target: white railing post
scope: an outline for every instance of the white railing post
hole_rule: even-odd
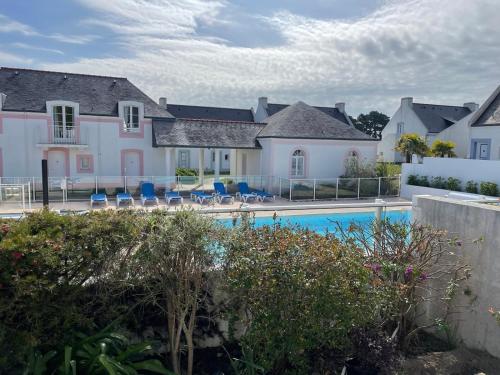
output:
[[[22,209],[24,213],[25,210],[25,188],[24,184],[22,185],[21,185],[22,201]]]
[[[336,183],[336,195],[335,199],[338,200],[338,196],[339,184],[339,179],[337,176]]]
[[[283,178],[279,177],[279,195],[281,199],[282,196],[282,179]]]
[[[124,190],[124,192],[128,192],[127,183],[127,176],[123,176]]]
[[[360,180],[362,179],[358,178],[358,186],[357,197],[358,201],[360,198]]]
[[[98,191],[98,177],[96,174],[95,179],[95,192],[97,195]]]
[[[316,179],[313,179],[313,201],[316,200]]]
[[[28,206],[31,211],[32,206],[31,203],[31,185],[29,181],[28,184]]]
[[[2,198],[2,189],[1,187],[2,183],[2,179],[0,176],[0,203],[3,199]]]
[[[290,178],[289,189],[289,200],[292,201],[292,181]]]
[[[32,181],[33,197],[33,202],[36,202],[36,194],[35,181],[35,177],[32,177]]]
[[[379,177],[378,186],[378,196],[380,199],[381,193],[381,185],[382,177]]]

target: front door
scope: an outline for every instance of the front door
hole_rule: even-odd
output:
[[[124,167],[124,175],[127,176],[139,176],[141,175],[140,168],[140,156],[138,152],[128,152],[125,154]]]
[[[480,159],[486,160],[489,159],[489,144],[485,143],[479,143],[477,148],[478,152],[477,158]]]
[[[190,166],[190,151],[188,150],[183,150],[179,151],[179,167],[182,168],[189,168]]]
[[[66,177],[66,166],[65,151],[57,151],[48,151],[48,172],[50,177]]]

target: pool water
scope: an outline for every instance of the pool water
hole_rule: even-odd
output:
[[[333,233],[337,232],[337,224],[340,224],[342,228],[347,229],[351,223],[355,223],[359,225],[368,225],[372,223],[375,218],[375,212],[357,212],[355,213],[344,213],[322,214],[278,216],[277,220],[281,225],[288,226],[299,226],[316,232],[320,234]],[[407,210],[389,211],[383,212],[382,217],[392,222],[409,222],[411,215],[411,211]],[[258,227],[275,224],[272,217],[255,217],[255,226]],[[220,219],[221,223],[228,227],[233,225],[233,219]]]

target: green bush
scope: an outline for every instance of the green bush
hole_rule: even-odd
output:
[[[417,175],[409,175],[407,179],[407,184],[409,185],[418,186],[419,176]]]
[[[481,182],[480,185],[480,193],[484,195],[491,196],[498,196],[498,186],[496,183],[490,182]]]
[[[198,171],[196,169],[184,168],[176,168],[176,175],[179,176],[196,176],[198,175]]]
[[[430,187],[436,188],[439,189],[445,189],[447,188],[447,184],[446,180],[442,177],[438,176],[439,177],[433,177],[431,178]]]
[[[477,182],[470,180],[466,182],[465,190],[466,192],[471,193],[477,194],[478,192],[478,186]]]
[[[461,191],[461,182],[459,179],[451,177],[449,177],[446,182],[447,188],[448,190],[457,191]]]
[[[420,176],[418,179],[418,186],[429,187],[430,185],[429,181],[427,176]]]
[[[377,162],[375,168],[375,170],[377,177],[386,177],[397,176],[401,174],[401,166],[402,165],[393,163],[385,162]]]
[[[294,373],[301,374],[310,373],[312,364],[308,362],[307,352],[318,350],[347,350],[351,345],[350,337],[353,327],[361,328],[373,324],[379,315],[381,306],[385,306],[382,290],[370,287],[370,270],[365,267],[365,258],[362,252],[347,247],[332,236],[322,236],[306,230],[273,226],[255,230],[242,228],[235,232],[226,247],[226,277],[230,294],[240,301],[240,305],[234,306],[236,311],[243,306],[251,318],[251,323],[241,341],[243,346],[252,351],[256,364],[273,373],[279,374]]]

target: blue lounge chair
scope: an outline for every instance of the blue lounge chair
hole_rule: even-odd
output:
[[[258,195],[254,193],[251,192],[246,182],[241,182],[239,183],[238,184],[239,192],[236,193],[236,196],[240,198],[243,202],[247,203],[249,199],[251,200],[253,199],[254,201],[259,199]]]
[[[275,195],[272,194],[264,191],[262,190],[257,190],[255,189],[251,191],[246,182],[239,183],[243,185],[243,190],[247,192],[251,192],[252,194],[256,194],[258,198],[259,199],[263,202],[266,199],[270,199],[274,201],[275,199]],[[240,192],[241,190],[241,185],[240,187]]]
[[[204,202],[211,203],[209,202],[213,203],[214,201],[214,195],[208,194],[202,191],[191,191],[191,199],[198,203],[203,204]]]
[[[234,203],[234,197],[227,193],[227,191],[223,183],[221,182],[214,182],[214,188],[216,195],[216,199],[221,203],[221,205],[224,200],[228,200],[232,203]]]
[[[171,191],[169,192],[165,192],[165,199],[168,206],[169,206],[171,202],[180,202],[182,205],[183,203],[183,197],[180,196],[179,192]]]
[[[93,207],[94,203],[100,204],[104,203],[107,207],[108,203],[108,202],[106,194],[92,194],[90,198],[90,202],[91,208]]]
[[[140,197],[142,205],[144,205],[148,202],[153,202],[157,205],[159,204],[159,200],[154,191],[154,183],[145,182],[141,184],[141,193]]]
[[[135,202],[131,194],[127,192],[123,192],[125,193],[118,193],[116,196],[116,204],[118,208],[122,202],[126,202],[131,204],[133,207],[135,204]]]

